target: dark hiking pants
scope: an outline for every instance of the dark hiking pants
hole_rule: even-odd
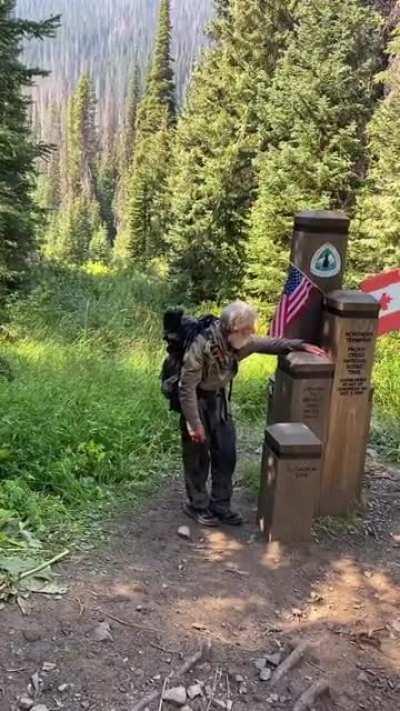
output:
[[[199,396],[199,407],[201,419],[206,432],[207,440],[205,444],[193,443],[188,434],[184,417],[181,421],[183,462],[187,496],[191,505],[198,510],[204,510],[208,508],[217,513],[224,513],[230,509],[233,488],[232,481],[236,463],[236,435],[232,418],[228,411],[225,393],[211,393],[204,397]],[[211,470],[211,497],[207,490],[207,482]]]

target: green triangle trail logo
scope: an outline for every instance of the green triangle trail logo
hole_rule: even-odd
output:
[[[325,243],[314,254],[311,261],[311,274],[320,278],[331,278],[339,274],[341,270],[341,257],[335,246],[330,243]]]

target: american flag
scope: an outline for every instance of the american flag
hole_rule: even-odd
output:
[[[291,266],[286,284],[279,304],[270,329],[270,335],[276,338],[280,338],[284,337],[287,326],[295,319],[307,304],[311,295],[315,288],[311,281],[295,267]]]

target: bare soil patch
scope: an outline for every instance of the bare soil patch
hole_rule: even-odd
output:
[[[171,481],[143,511],[107,524],[109,543],[94,551],[76,555],[59,569],[70,591],[60,599],[35,594],[31,599],[31,612],[24,617],[17,605],[8,605],[0,613],[0,710],[18,710],[20,698],[26,695],[33,674],[37,688],[35,704],[44,704],[48,710],[131,711],[143,696],[162,687],[167,676],[200,647],[202,640],[211,639],[212,657],[198,664],[180,681],[186,689],[198,682],[202,685],[202,695],[186,703],[194,711],[231,707],[235,710],[293,709],[298,698],[313,683],[326,678],[332,695],[319,698],[312,707],[319,711],[335,709],[396,711],[400,706],[400,472],[370,459],[366,484],[366,511],[361,523],[334,528],[316,526],[316,540],[310,545],[288,549],[276,544],[268,546],[257,536],[254,523],[254,499],[244,487],[237,487],[236,502],[247,517],[243,529],[202,530],[185,518],[181,511],[183,490],[180,481]],[[297,665],[275,686],[259,677],[265,655],[277,655],[266,661],[265,669],[274,673],[276,663],[282,662],[292,649],[305,640],[311,645]],[[179,537],[176,531],[181,524],[191,528],[191,541]],[[147,707],[152,711],[161,708],[158,700]],[[164,702],[164,710],[175,708]]]

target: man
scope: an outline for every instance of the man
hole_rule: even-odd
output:
[[[199,335],[185,354],[179,385],[179,396],[182,415],[181,423],[183,459],[186,489],[188,501],[184,508],[185,513],[202,525],[213,527],[220,523],[236,526],[242,523],[242,516],[231,509],[233,486],[232,481],[236,463],[236,436],[230,408],[228,391],[237,372],[239,362],[255,353],[280,355],[301,349],[321,356],[324,352],[315,346],[309,345],[300,340],[276,339],[255,336],[257,314],[254,308],[244,302],[236,301],[224,309],[219,320],[204,333]],[[210,470],[212,482],[210,498],[207,491],[207,482]]]

